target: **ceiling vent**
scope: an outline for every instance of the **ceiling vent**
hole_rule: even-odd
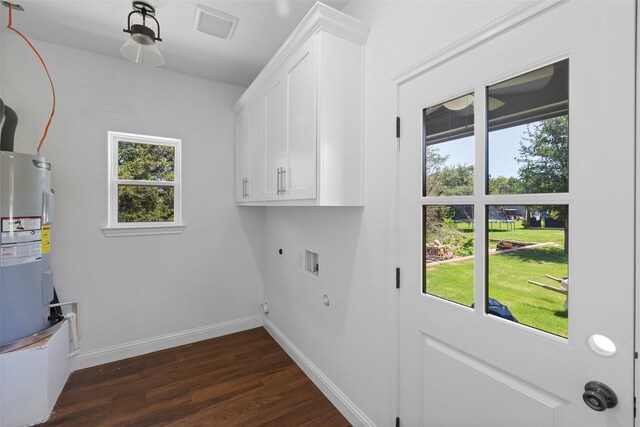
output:
[[[230,40],[233,35],[237,25],[239,18],[207,7],[202,5],[197,5],[194,30],[224,39]]]

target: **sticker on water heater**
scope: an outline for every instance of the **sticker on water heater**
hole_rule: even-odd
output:
[[[42,259],[42,240],[41,217],[20,217],[6,218],[2,218],[2,227],[0,237],[0,266],[7,266],[16,265],[39,261]]]
[[[9,266],[23,264],[39,261],[42,259],[41,250],[41,243],[22,243],[24,244],[8,245],[2,245],[1,249],[1,261],[0,266],[4,267]]]
[[[50,236],[51,236],[50,232],[51,226],[49,225],[43,225],[42,230],[42,254],[46,254],[50,252]]]
[[[2,233],[9,233],[15,231],[26,231],[39,230],[41,229],[42,219],[41,217],[15,217],[11,218],[7,217],[2,217]]]

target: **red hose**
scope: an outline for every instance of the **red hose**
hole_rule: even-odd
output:
[[[51,86],[53,102],[52,103],[52,110],[41,139],[38,145],[37,150],[37,154],[40,155],[40,151],[46,137],[55,112],[56,101],[56,97],[54,85],[47,67],[44,61],[39,53],[30,41],[21,32],[16,29],[12,27],[12,9],[9,5],[8,10],[9,8],[8,23],[7,28],[13,31],[25,40],[25,41],[31,48],[35,53],[39,59],[43,66],[49,80]]]

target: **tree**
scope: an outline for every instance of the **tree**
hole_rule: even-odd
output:
[[[443,183],[438,178],[438,174],[442,169],[449,157],[441,155],[439,149],[429,145],[425,147],[425,196],[437,196],[441,194]]]
[[[454,166],[444,166],[436,175],[436,179],[441,185],[441,196],[447,196],[472,195],[474,187],[473,179],[474,177],[474,167],[470,165],[463,165],[459,164]]]
[[[439,149],[432,146],[427,146],[425,150],[425,192],[427,196],[473,195],[473,177],[474,167],[471,165],[464,165],[460,164],[452,166],[445,165],[450,156],[440,154]]]
[[[141,181],[169,181],[174,181],[175,150],[171,146],[148,144],[141,144],[126,142],[118,142],[118,178],[123,179]],[[118,189],[118,222],[156,222],[173,221],[174,215],[174,196],[173,187],[169,186],[129,185],[120,185]]]
[[[518,173],[523,193],[557,193],[569,191],[568,184],[568,117],[567,115],[544,120],[534,125],[533,129],[528,128],[527,133],[520,142],[519,156],[516,160],[521,164]],[[565,242],[565,253],[568,253],[568,209],[566,205],[550,206],[551,213],[555,218],[564,220]]]
[[[509,177],[500,176],[496,177],[489,177],[489,194],[518,194],[523,193],[522,187],[521,183],[519,179],[515,177]]]
[[[450,156],[441,155],[439,149],[434,146],[427,146],[425,150],[425,192],[427,196],[438,196],[469,195],[473,194],[473,183],[474,167],[470,165],[464,165],[460,164],[452,166],[445,165]],[[431,245],[435,239],[444,244],[449,245],[457,256],[469,255],[473,253],[473,239],[462,232],[458,231],[453,220],[456,210],[454,206],[435,205],[424,207],[424,230],[426,243]]]
[[[519,156],[516,160],[522,165],[518,172],[522,184],[522,188],[525,193],[549,193],[568,192],[568,116],[563,116],[544,120],[535,125],[532,129],[528,127],[527,134],[520,142]]]
[[[443,184],[438,178],[439,173],[448,159],[448,156],[441,155],[439,149],[432,146],[425,146],[425,174],[424,178],[425,192],[426,196],[436,196],[441,194]],[[424,209],[424,231],[427,241],[433,240],[434,236],[438,235],[439,227],[444,217],[444,207],[428,207]]]

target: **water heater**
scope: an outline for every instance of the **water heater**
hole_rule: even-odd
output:
[[[54,198],[50,183],[51,164],[43,157],[7,151],[0,151],[0,251],[0,347],[6,348],[12,344],[43,335],[53,326],[49,320],[50,312],[49,304],[53,297],[53,273],[49,264],[50,250],[50,233],[53,220],[53,204]]]

